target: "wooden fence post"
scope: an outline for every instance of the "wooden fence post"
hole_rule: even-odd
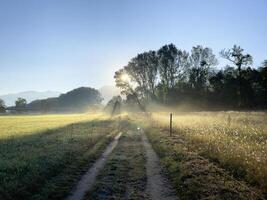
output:
[[[172,113],[170,113],[170,136],[172,136]]]

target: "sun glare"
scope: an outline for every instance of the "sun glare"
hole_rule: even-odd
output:
[[[124,74],[121,76],[121,80],[125,82],[129,82],[130,80],[130,76],[129,78],[128,74]]]

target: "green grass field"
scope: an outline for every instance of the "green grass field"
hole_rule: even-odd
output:
[[[111,155],[103,171],[99,176],[92,193],[88,194],[87,197],[103,197],[96,192],[103,187],[112,187],[116,190],[108,192],[120,197],[120,192],[125,193],[131,188],[141,196],[143,188],[138,187],[146,185],[146,175],[144,169],[144,152],[143,147],[135,133],[136,127],[141,126],[143,127],[154,149],[158,154],[169,178],[176,189],[180,199],[260,199],[266,197],[267,185],[267,114],[262,112],[215,112],[173,113],[173,136],[169,137],[169,113],[155,112],[150,117],[139,113],[123,115],[119,118],[112,119],[104,114],[38,115],[0,116],[0,199],[10,200],[17,199],[64,199],[82,175],[95,161],[118,132],[122,131],[125,135],[122,136],[118,146]],[[115,188],[121,183],[127,184],[127,180],[134,180],[128,186],[123,184],[122,190]],[[126,134],[130,130],[134,131],[130,134]]]
[[[96,119],[104,119],[107,117],[102,114],[97,113],[95,114],[62,114],[40,115],[16,115],[4,116],[0,116],[0,139],[3,139],[13,137],[20,137],[25,135],[36,134],[37,132],[46,131],[56,128],[62,127],[67,125],[73,123],[81,122]]]
[[[105,116],[101,115],[45,115],[43,116],[21,116],[1,117],[0,126],[1,133],[0,140],[0,152],[1,156],[0,165],[0,199],[61,199],[67,194],[79,178],[83,171],[89,167],[92,162],[96,159],[118,131],[118,123],[113,120],[108,120]]]

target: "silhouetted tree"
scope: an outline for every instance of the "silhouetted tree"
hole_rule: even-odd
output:
[[[0,113],[5,113],[6,109],[5,103],[1,98],[0,100]]]
[[[26,108],[27,103],[26,99],[22,98],[18,98],[15,102],[15,107],[18,109],[22,109]]]
[[[176,58],[177,60],[178,49],[173,44],[169,44],[162,47],[158,50],[159,64],[159,72],[161,84],[163,91],[163,99],[166,104],[168,100],[168,95],[170,90],[174,88],[177,71]]]
[[[210,85],[210,89],[212,93],[213,94],[209,97],[216,102],[212,102],[212,103],[216,103],[222,105],[233,106],[237,106],[236,101],[238,97],[237,93],[238,89],[237,73],[238,73],[236,69],[232,67],[226,65],[225,69],[221,70],[218,72],[212,75],[209,79]]]
[[[261,95],[261,100],[262,104],[267,105],[267,60],[266,60],[261,64],[263,65],[259,68],[260,78],[259,84],[261,89],[261,94],[258,95]]]
[[[153,99],[155,96],[155,91],[157,82],[158,66],[158,57],[156,52],[154,51],[144,52],[145,61],[145,65],[147,68],[146,74],[147,80],[148,89],[149,97],[151,97]]]
[[[215,56],[210,48],[203,48],[203,47],[199,45],[197,46],[192,48],[190,57],[189,58],[189,62],[190,68],[188,72],[189,72],[189,83],[191,87],[194,91],[196,93],[200,93],[204,91],[206,89],[208,80],[209,71],[211,67],[216,65],[218,62]]]
[[[106,105],[104,110],[107,112],[111,114],[111,116],[113,116],[117,114],[120,114],[121,107],[122,103],[122,99],[121,96],[115,96],[106,104],[108,105]]]
[[[149,69],[149,65],[147,65],[147,54],[145,53],[141,53],[143,54],[139,54],[131,60],[125,68],[125,70],[128,76],[131,77],[131,81],[134,82],[130,85],[132,88],[134,83],[136,85],[135,90],[135,92],[138,92],[144,98],[148,99],[149,91],[148,75]]]
[[[239,98],[239,106],[243,105],[242,104],[243,99],[242,84],[242,68],[247,67],[252,64],[253,60],[251,55],[247,54],[244,54],[243,51],[244,51],[240,46],[234,45],[233,48],[226,50],[225,49],[220,52],[221,56],[231,62],[236,65],[238,72],[238,80],[239,88],[238,92]]]
[[[139,83],[140,85],[136,87],[134,87],[134,84],[136,84],[136,80],[139,80],[132,77],[132,76],[134,72],[130,72],[129,68],[127,71],[127,69],[128,66],[123,68],[115,72],[114,78],[115,80],[116,86],[120,88],[121,90],[121,94],[128,96],[130,96],[134,97],[135,101],[138,105],[141,110],[144,111],[145,111],[145,107],[141,102],[142,97],[144,97],[143,93],[142,95],[142,90],[140,89],[141,85],[141,83]]]
[[[131,86],[131,82],[130,84],[132,78],[130,78],[129,71],[126,71],[124,66],[124,68],[120,69],[119,70],[115,72],[114,78],[115,80],[116,86],[121,89],[121,94],[126,95],[130,94],[134,92],[133,86]]]
[[[244,54],[240,47],[235,45],[232,49],[220,51],[221,56],[234,63],[235,67],[227,66],[220,70],[213,68],[218,62],[211,49],[200,46],[193,47],[190,54],[185,51],[179,50],[172,44],[161,47],[158,51],[151,51],[142,53],[131,59],[128,65],[117,71],[114,76],[117,87],[121,88],[123,93],[126,97],[125,103],[129,105],[135,103],[142,106],[153,99],[148,97],[157,96],[156,101],[169,104],[185,103],[189,102],[200,105],[213,105],[223,107],[234,108],[242,106],[245,108],[267,106],[267,60],[264,61],[261,67],[257,69],[249,67],[252,62],[252,57],[248,54]]]
[[[135,92],[142,96],[142,98],[146,98],[146,100],[149,100],[149,98],[153,98],[155,93],[155,88],[157,76],[157,71],[158,61],[157,56],[155,51],[148,51],[150,52],[145,52],[137,55],[136,57],[132,58],[128,65],[123,68],[123,73],[125,77],[126,74],[129,78],[128,83],[125,85],[126,80],[121,80],[121,77],[117,80],[118,85],[120,81],[124,81],[122,88],[127,88],[126,91],[129,90],[129,86],[134,87]],[[118,71],[117,74],[118,74],[122,73],[122,71]],[[130,81],[131,85],[127,85]],[[117,77],[122,76],[120,74],[119,76],[115,76]]]

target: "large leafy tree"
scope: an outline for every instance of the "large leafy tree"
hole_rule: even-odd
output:
[[[154,51],[148,51],[150,52],[146,52],[142,55],[144,55],[145,64],[144,65],[146,69],[147,88],[148,89],[149,97],[155,98],[155,91],[157,82],[158,66],[158,57],[156,52]]]
[[[155,91],[155,87],[157,79],[158,63],[157,55],[155,51],[148,51],[150,52],[146,52],[139,54],[130,61],[127,66],[124,67],[124,73],[126,73],[131,78],[132,84],[136,86],[135,89],[142,97],[142,98],[146,98],[148,101],[150,97],[154,97]]]
[[[210,48],[205,48],[199,45],[197,46],[192,48],[190,58],[189,56],[189,61],[190,69],[188,70],[189,76],[189,83],[191,87],[191,88],[195,89],[195,91],[201,92],[206,88],[208,81],[209,71],[213,65],[214,67],[218,62],[215,56]]]
[[[171,88],[174,88],[175,84],[175,76],[177,68],[176,65],[176,60],[178,52],[178,49],[173,44],[169,44],[162,47],[158,50],[159,62],[159,71],[161,82],[163,86],[166,91]]]
[[[170,92],[173,91],[178,82],[184,79],[186,70],[187,70],[188,66],[188,60],[189,54],[185,51],[184,51],[177,49],[175,45],[171,44],[161,47],[158,51],[158,58],[159,60],[158,67],[160,78],[160,86],[162,89],[163,99],[166,104],[168,101],[168,96],[170,96]]]
[[[243,80],[242,73],[242,69],[249,66],[253,63],[253,59],[251,55],[249,54],[245,54],[243,49],[240,46],[234,45],[233,48],[225,50],[225,49],[220,52],[220,55],[232,63],[237,67],[238,75],[238,81],[239,89],[238,91],[239,101],[238,103],[240,107],[242,105],[243,97],[244,97],[242,85],[242,78]]]
[[[127,96],[132,95],[136,97],[136,99],[146,99],[147,101],[155,96],[155,90],[157,81],[158,61],[157,55],[155,51],[148,51],[150,52],[145,52],[137,55],[136,57],[132,58],[128,64],[120,70],[116,71],[114,76],[117,87],[121,88],[123,94]]]
[[[145,107],[141,102],[142,98],[142,94],[139,92],[138,87],[137,87],[133,84],[137,83],[133,81],[135,79],[132,77],[130,77],[129,73],[130,72],[125,70],[126,67],[124,67],[124,68],[117,71],[115,73],[114,77],[117,88],[118,86],[121,90],[121,94],[125,95],[127,97],[125,98],[131,97],[138,104],[139,108],[143,111],[145,111]]]
[[[244,54],[242,49],[236,45],[231,49],[220,52],[221,56],[234,63],[234,66],[228,66],[219,71],[213,68],[218,62],[211,49],[200,46],[193,47],[190,54],[184,51],[178,49],[172,44],[161,47],[158,51],[151,51],[142,53],[131,59],[128,65],[117,71],[114,76],[117,86],[121,88],[126,97],[126,102],[139,104],[149,102],[153,96],[158,97],[158,100],[167,103],[177,103],[187,101],[204,103],[216,103],[216,105],[235,107],[240,104],[241,100],[245,107],[258,105],[262,106],[267,105],[267,60],[263,62],[262,66],[258,69],[248,67],[252,62],[252,57],[248,54]]]
[[[177,56],[176,59],[176,65],[175,76],[176,82],[180,82],[184,81],[185,77],[186,79],[186,74],[188,70],[190,65],[189,60],[189,53],[185,51],[181,50],[178,50]]]
[[[114,76],[115,82],[117,87],[121,89],[121,94],[125,95],[132,94],[134,91],[134,89],[132,85],[131,85],[133,77],[130,77],[130,73],[129,70],[126,70],[126,65],[125,67],[116,71]]]

